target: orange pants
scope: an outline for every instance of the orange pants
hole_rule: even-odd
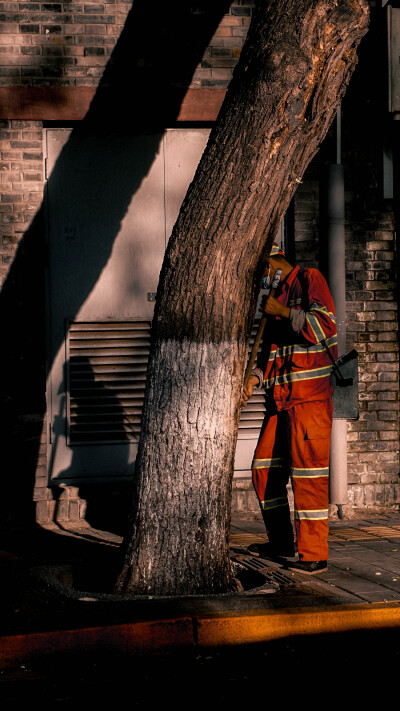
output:
[[[252,466],[253,482],[261,507],[269,539],[278,552],[293,544],[293,531],[290,521],[290,514],[286,488],[290,475],[294,494],[295,520],[298,550],[301,561],[328,560],[329,459],[332,418],[332,403],[330,399],[322,401],[316,401],[300,404],[279,412],[275,410],[264,422],[263,429],[256,449]]]

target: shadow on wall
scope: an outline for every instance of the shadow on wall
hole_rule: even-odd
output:
[[[194,9],[188,0],[172,4],[135,0],[87,115],[72,132],[55,165],[48,184],[53,195],[64,189],[67,175],[72,193],[79,175],[80,202],[85,213],[74,217],[85,224],[80,255],[75,266],[79,271],[79,280],[75,275],[68,316],[72,321],[92,290],[111,253],[114,241],[132,198],[147,174],[159,149],[160,132],[175,122],[184,96],[194,71],[230,3],[226,0],[208,0],[198,3]],[[34,485],[47,487],[45,444],[41,434],[45,413],[45,381],[46,377],[45,260],[44,220],[46,207],[44,203],[21,241],[0,297],[0,311],[2,340],[1,357],[2,475],[2,524],[34,522],[32,498]],[[133,167],[129,144],[136,134],[149,133],[147,156]],[[53,343],[48,369],[61,344],[61,338]],[[68,264],[62,278],[69,282],[73,265]],[[91,141],[96,136],[96,151],[84,149]]]

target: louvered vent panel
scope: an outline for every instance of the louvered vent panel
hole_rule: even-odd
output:
[[[78,322],[70,324],[68,341],[69,347],[69,385],[68,408],[69,441],[70,445],[120,443],[139,440],[142,410],[150,342],[150,321],[125,322]]]
[[[68,438],[71,445],[118,443],[139,439],[150,339],[151,321],[131,322],[77,322],[69,325],[69,355]],[[258,437],[265,413],[264,395],[253,396],[241,414],[238,435],[240,439]],[[249,350],[249,355],[257,330],[257,324],[254,325]]]
[[[258,438],[260,430],[264,419],[265,411],[265,399],[264,394],[255,394],[248,402],[246,406],[241,412],[239,427],[238,438],[243,439]],[[253,325],[248,354],[250,357],[251,350],[256,337],[259,323],[259,319]]]

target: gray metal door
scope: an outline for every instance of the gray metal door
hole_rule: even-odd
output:
[[[48,380],[49,478],[54,481],[68,483],[110,478],[125,478],[133,474],[137,449],[149,343],[149,334],[158,279],[166,244],[208,138],[209,129],[172,129],[157,135],[135,136],[97,132],[88,133],[50,128],[46,133],[47,216],[48,232]],[[256,398],[242,417],[236,456],[236,476],[247,476],[264,411],[262,398]]]

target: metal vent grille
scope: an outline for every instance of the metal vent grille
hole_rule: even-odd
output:
[[[241,412],[238,436],[239,439],[251,439],[258,438],[265,414],[265,396],[262,394],[255,394],[248,402],[245,408]],[[257,334],[259,323],[258,319],[253,325],[248,354],[249,357]]]
[[[69,325],[68,342],[68,441],[70,445],[106,444],[139,440],[141,419],[150,342],[151,321],[119,322],[74,322]],[[241,414],[239,426],[239,439],[257,439],[265,414],[264,395],[253,396]],[[249,354],[257,331],[257,322],[253,328],[249,349]]]
[[[151,321],[119,322],[77,322],[69,324],[68,339],[68,366],[69,383],[67,403],[68,407],[68,439],[70,444],[75,445],[122,443],[129,441],[137,441],[139,437],[147,366],[150,342]]]

